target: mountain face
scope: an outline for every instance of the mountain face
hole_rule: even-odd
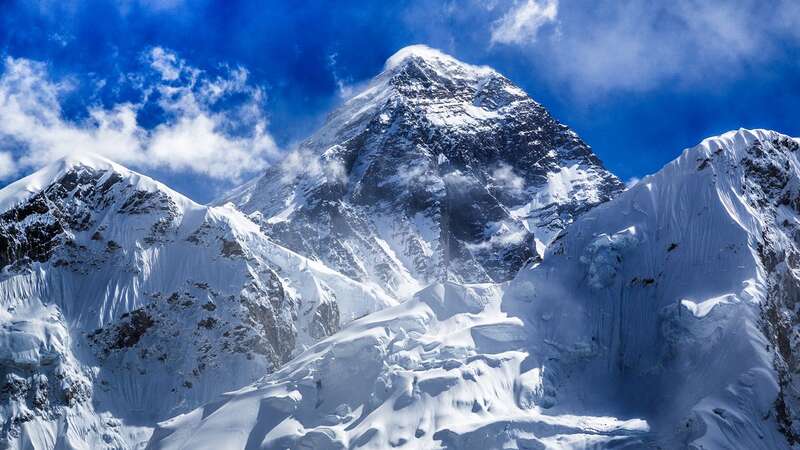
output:
[[[285,363],[295,354],[359,316],[396,304],[395,300],[275,244],[237,210],[201,206],[158,183],[101,158],[89,155],[65,159],[0,190],[0,268],[0,447],[27,449],[78,448],[128,448],[146,439],[156,421],[184,412],[255,380]]]
[[[231,202],[254,219],[271,238],[296,252],[321,261],[355,279],[380,285],[393,295],[404,298],[433,281],[448,279],[459,282],[497,282],[509,280],[528,262],[537,259],[547,242],[576,217],[620,192],[624,188],[576,134],[552,118],[546,110],[500,74],[489,68],[470,66],[423,45],[404,48],[388,60],[383,71],[366,88],[332,113],[319,131],[303,143],[286,164],[269,169],[264,175],[229,194],[219,203]]]
[[[263,380],[195,411],[162,423],[148,446],[154,449],[312,448],[317,449],[448,448],[457,449],[532,448],[540,449],[603,448],[773,449],[798,447],[798,297],[800,277],[800,140],[763,130],[741,130],[706,140],[616,198],[581,215],[554,239],[541,263],[524,269],[509,284],[433,284],[402,304],[365,317],[314,346]]]
[[[541,266],[518,277],[517,289],[526,286],[533,341],[549,343],[538,361],[554,375],[546,379],[545,390],[552,392],[554,405],[570,405],[569,410],[621,411],[647,420],[652,433],[648,440],[663,448],[789,448],[797,446],[797,285],[798,227],[800,223],[800,147],[799,140],[766,130],[738,130],[702,142],[610,203],[589,212],[557,238]]]

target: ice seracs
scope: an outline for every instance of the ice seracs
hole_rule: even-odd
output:
[[[505,313],[502,287],[497,285],[466,285],[434,283],[403,304],[366,317],[315,346],[276,373],[254,385],[221,398],[218,403],[162,423],[149,445],[155,449],[189,449],[298,448],[331,449],[351,448],[380,449],[395,447],[472,449],[485,448],[551,448],[599,446],[605,444],[619,446],[640,444],[650,428],[642,419],[621,420],[610,416],[558,415],[547,412],[550,394],[542,379],[552,375],[530,365],[528,334],[522,319]]]

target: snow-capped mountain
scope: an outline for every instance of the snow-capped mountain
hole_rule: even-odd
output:
[[[255,224],[233,208],[201,206],[161,184],[97,156],[85,155],[66,158],[0,190],[0,424],[0,447],[21,449],[88,448],[127,448],[147,438],[155,422],[193,408],[275,370],[308,345],[337,331],[345,322],[397,303],[392,298],[286,249],[266,238]]]
[[[386,62],[384,70],[368,86],[331,114],[322,128],[306,141],[286,162],[225,196],[219,203],[231,202],[254,219],[270,237],[298,253],[317,259],[353,278],[381,286],[395,296],[406,298],[432,281],[447,279],[463,282],[495,282],[508,280],[527,262],[534,260],[552,238],[578,215],[616,195],[623,187],[576,134],[550,116],[547,111],[511,82],[491,68],[468,65],[429,47],[413,46],[402,49]]]
[[[743,129],[706,140],[616,198],[585,213],[556,237],[540,264],[522,270],[508,285],[433,284],[402,304],[365,317],[319,343],[259,382],[222,397],[219,401],[162,423],[149,444],[149,449],[408,448],[492,449],[497,448],[648,448],[763,449],[796,448],[800,444],[798,418],[798,295],[800,284],[800,141],[771,131]]]
[[[469,66],[432,49],[414,45],[388,59],[384,71],[328,118],[327,123],[281,164],[227,195],[217,206],[202,206],[157,182],[95,155],[70,156],[0,190],[0,447],[14,449],[387,449],[547,449],[628,448],[757,449],[800,448],[800,140],[771,131],[743,129],[708,139],[626,191],[578,137],[492,68]]]

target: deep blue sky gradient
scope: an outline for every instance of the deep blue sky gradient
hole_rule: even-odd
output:
[[[405,45],[421,43],[440,49],[470,63],[490,65],[513,80],[589,143],[612,171],[625,180],[651,173],[703,138],[739,127],[773,129],[796,136],[800,135],[800,75],[798,39],[782,30],[759,29],[761,42],[769,42],[769,56],[756,49],[717,57],[714,49],[702,54],[689,47],[673,61],[680,66],[659,75],[632,76],[631,84],[615,84],[614,76],[624,77],[644,66],[655,72],[672,60],[661,57],[653,64],[647,59],[679,32],[663,12],[657,12],[642,51],[617,74],[607,67],[595,77],[609,77],[608,81],[581,82],[581,60],[564,66],[574,48],[568,44],[577,32],[604,27],[603,11],[585,12],[588,2],[562,0],[559,6],[559,23],[542,26],[536,39],[524,45],[490,44],[491,28],[501,16],[521,2],[499,3],[490,10],[476,2],[392,1],[309,1],[139,2],[135,1],[27,2],[0,0],[0,53],[4,55],[46,62],[53,76],[76,79],[80,88],[64,99],[66,118],[77,121],[86,114],[86,105],[98,102],[109,106],[122,101],[136,101],[137,91],[113,84],[119,74],[142,69],[142,52],[154,46],[171,49],[192,65],[213,73],[223,63],[247,68],[253,82],[265,87],[271,134],[286,149],[318,127],[328,111],[342,101],[336,80],[353,86],[377,74],[388,56]],[[208,201],[216,192],[197,175],[150,171],[154,175],[200,201]],[[109,80],[104,90],[94,89],[96,80]],[[148,120],[154,125],[161,120],[155,112]],[[613,56],[614,47],[601,49]]]

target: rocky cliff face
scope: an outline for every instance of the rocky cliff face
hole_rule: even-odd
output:
[[[323,128],[302,144],[283,166],[271,168],[263,176],[227,195],[220,203],[231,201],[257,221],[268,235],[297,252],[319,260],[356,279],[375,283],[404,298],[429,282],[446,279],[465,282],[508,281],[527,262],[535,259],[552,237],[583,212],[621,192],[623,185],[606,170],[588,146],[575,134],[515,85],[492,69],[467,65],[428,47],[416,46],[401,50],[387,61],[385,69],[362,91],[329,116]]]

